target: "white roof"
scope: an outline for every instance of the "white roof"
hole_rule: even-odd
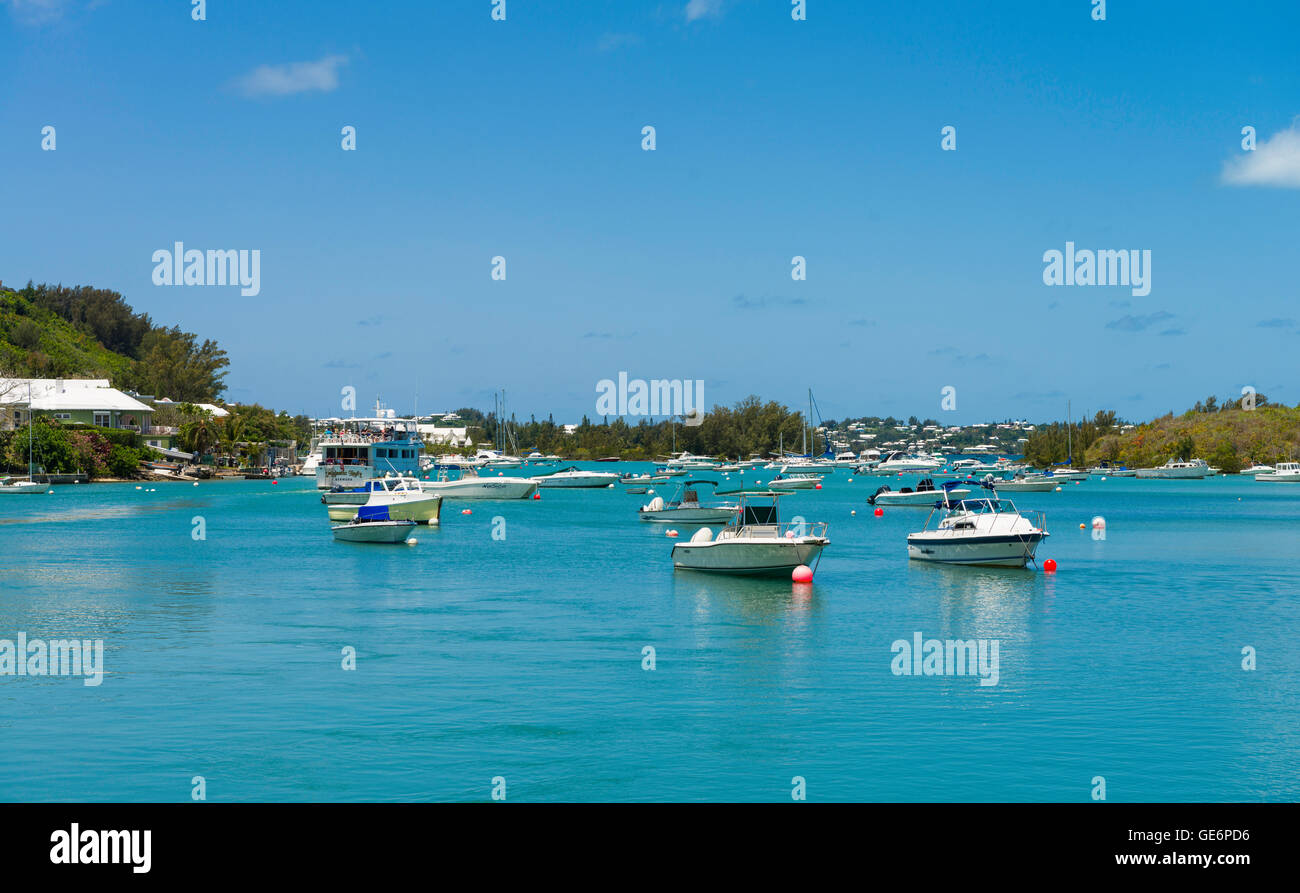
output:
[[[30,400],[32,411],[58,411],[81,410],[143,412],[153,412],[153,408],[111,387],[108,379],[32,379],[30,383]],[[0,404],[26,406],[28,402],[28,379],[0,379]]]

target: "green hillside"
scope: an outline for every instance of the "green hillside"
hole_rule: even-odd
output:
[[[8,288],[0,288],[0,375],[23,378],[100,377],[120,381],[129,374],[134,361],[103,346],[95,336],[66,320],[53,311],[39,306],[31,300]]]

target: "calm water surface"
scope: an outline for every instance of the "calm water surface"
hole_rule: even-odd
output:
[[[882,481],[838,470],[821,489],[783,499],[784,515],[829,521],[831,542],[812,586],[673,572],[663,526],[638,522],[634,510],[649,497],[607,490],[544,490],[541,501],[444,503],[441,529],[419,529],[415,547],[333,543],[317,492],[308,480],[62,486],[49,496],[5,498],[0,510],[0,638],[103,638],[104,684],[89,688],[76,678],[0,676],[0,800],[188,801],[192,776],[205,776],[209,801],[486,800],[501,775],[511,801],[682,800],[789,801],[792,777],[804,776],[810,801],[1087,801],[1093,776],[1104,776],[1110,801],[1300,800],[1300,570],[1300,487],[1229,477],[1187,482],[1096,478],[1054,494],[1011,494],[1021,509],[1045,509],[1052,534],[1038,556],[1058,560],[1059,572],[937,567],[907,561],[904,537],[925,521],[925,509],[889,508],[877,519],[864,500]],[[891,643],[919,632],[927,638],[1000,640],[1000,682],[983,688],[975,677],[902,677],[891,674]],[[1108,520],[1104,542],[1078,527],[1097,514]],[[1258,670],[1242,670],[1244,646],[1257,649]],[[343,647],[356,648],[357,670],[341,669]],[[641,669],[645,646],[656,649],[656,669]],[[206,522],[207,540],[191,538],[196,515]],[[505,519],[505,540],[491,537],[496,517]]]

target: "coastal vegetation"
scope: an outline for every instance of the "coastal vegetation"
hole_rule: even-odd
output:
[[[155,325],[148,315],[134,312],[118,292],[86,286],[34,285],[30,282],[21,290],[0,289],[0,369],[17,378],[111,378],[113,386],[180,401],[213,402],[225,390],[224,377],[230,360],[216,342],[181,330]]]
[[[135,475],[141,462],[154,453],[146,447],[142,447],[139,435],[130,430],[105,428],[85,425],[66,425],[51,419],[37,417],[31,427],[31,452],[33,468],[39,473],[62,474],[84,473],[91,478],[129,478]],[[29,443],[27,427],[0,432],[0,462],[8,473],[26,475],[28,471]]]
[[[1201,458],[1225,473],[1234,473],[1253,463],[1272,464],[1300,457],[1300,407],[1273,406],[1264,395],[1256,395],[1253,408],[1244,408],[1238,398],[1220,400],[1212,396],[1177,417],[1171,413],[1142,424],[1125,424],[1111,411],[1098,412],[1093,418],[1075,422],[1069,429],[1063,422],[1037,426],[1025,446],[1025,461],[1043,467],[1068,461],[1071,449],[1074,463],[1091,467],[1104,462],[1136,468],[1160,466],[1171,459]]]

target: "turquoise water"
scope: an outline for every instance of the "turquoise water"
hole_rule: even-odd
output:
[[[882,481],[839,471],[820,490],[787,497],[783,514],[829,521],[831,542],[811,586],[673,572],[663,526],[638,522],[634,510],[647,499],[621,490],[543,490],[541,501],[444,503],[442,528],[418,530],[414,547],[333,543],[316,491],[307,480],[63,486],[47,497],[8,497],[0,507],[0,638],[103,638],[105,677],[97,688],[66,677],[0,676],[0,800],[189,801],[192,776],[203,775],[210,801],[487,800],[499,775],[510,801],[681,800],[789,801],[793,776],[804,777],[809,801],[1088,801],[1094,776],[1104,776],[1109,801],[1300,800],[1299,745],[1300,487],[1235,478],[1184,481],[1091,480],[1056,493],[1011,495],[1021,509],[1045,509],[1051,535],[1038,554],[1059,562],[1058,573],[931,566],[907,561],[903,537],[924,523],[925,509],[889,508],[877,519],[864,500]],[[925,638],[997,638],[1001,679],[985,688],[972,676],[894,676],[891,642]],[[1096,514],[1108,520],[1104,542],[1078,527]],[[1257,649],[1258,670],[1242,670],[1242,647]],[[357,670],[341,669],[343,647],[356,648]],[[205,519],[206,541],[191,538],[195,516]],[[655,670],[641,669],[645,646],[655,648]],[[504,519],[505,539],[493,539],[495,517]]]

